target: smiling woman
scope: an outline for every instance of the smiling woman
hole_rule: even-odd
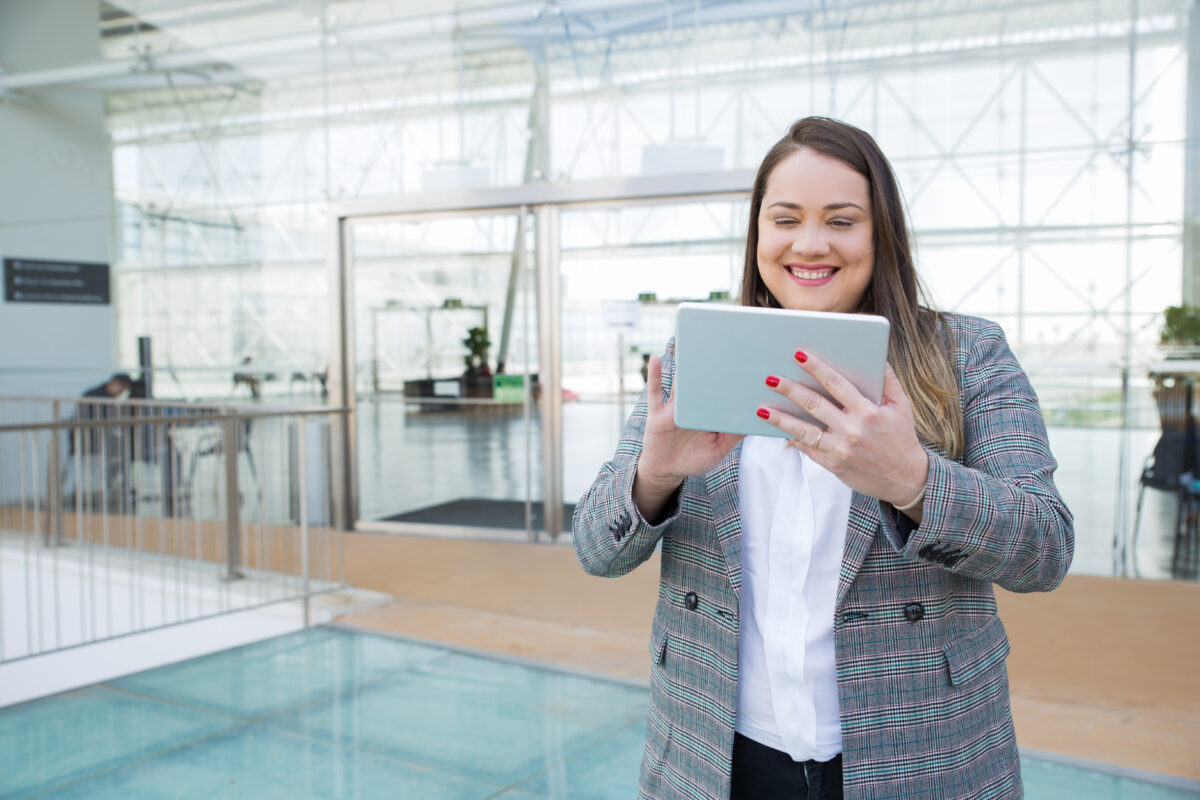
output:
[[[611,577],[628,573],[661,546],[660,586],[651,635],[651,700],[638,797],[755,800],[916,798],[1009,800],[1024,796],[1004,666],[1010,643],[996,610],[993,584],[1019,592],[1048,591],[1062,582],[1074,552],[1073,523],[1052,478],[1055,468],[1037,399],[997,325],[986,320],[935,311],[922,301],[898,187],[889,164],[869,134],[833,119],[799,120],[762,160],[752,192],[741,302],[751,306],[884,315],[890,322],[889,363],[880,404],[865,399],[845,376],[810,352],[815,343],[793,342],[796,360],[833,400],[779,375],[762,375],[765,385],[812,415],[809,422],[775,407],[748,408],[791,439],[680,429],[674,424],[674,343],[649,364],[646,394],[631,416],[617,450],[579,502],[573,525],[575,551],[587,572]]]

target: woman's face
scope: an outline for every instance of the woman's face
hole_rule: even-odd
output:
[[[787,309],[844,312],[855,312],[871,280],[874,260],[873,231],[868,180],[845,163],[805,147],[782,160],[769,175],[758,221],[757,267],[762,280],[781,306]]]

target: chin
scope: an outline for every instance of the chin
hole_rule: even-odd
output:
[[[822,302],[812,298],[804,298],[790,297],[785,295],[780,302],[781,307],[785,309],[814,312],[827,312],[836,310],[832,303]]]

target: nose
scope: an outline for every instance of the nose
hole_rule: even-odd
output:
[[[823,226],[819,224],[804,224],[797,230],[790,250],[803,258],[810,259],[827,253],[829,249]]]

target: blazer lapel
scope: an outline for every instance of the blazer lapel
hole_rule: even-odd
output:
[[[878,516],[879,500],[860,494],[856,490],[853,494],[840,573],[835,607],[840,607],[848,593],[849,589],[861,568],[881,526]]]
[[[741,441],[724,460],[705,475],[716,529],[730,582],[740,605],[741,566],[740,561],[741,536],[738,488]]]

